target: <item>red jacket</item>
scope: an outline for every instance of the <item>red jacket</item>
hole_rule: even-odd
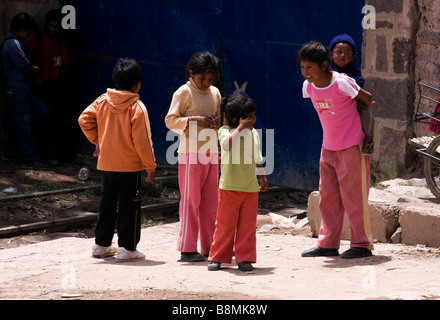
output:
[[[26,42],[26,50],[31,64],[40,67],[41,77],[46,80],[50,80],[59,79],[61,76],[66,74],[71,64],[72,57],[71,48],[69,42],[61,36],[57,37],[49,37],[44,29],[43,29]]]

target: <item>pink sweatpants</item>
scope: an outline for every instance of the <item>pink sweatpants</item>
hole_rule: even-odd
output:
[[[206,162],[206,155],[200,164],[198,154],[179,154],[179,184],[181,195],[179,214],[180,218],[180,229],[177,246],[177,250],[183,252],[197,252],[197,246],[198,236],[200,232],[200,253],[204,255],[209,254],[215,229],[215,223],[217,211],[218,197],[218,173],[219,167],[217,154],[210,155],[211,160]]]
[[[235,243],[235,257],[237,264],[243,261],[256,262],[256,227],[258,208],[258,200],[259,196],[258,192],[254,193],[250,193],[234,191],[228,191],[219,189],[219,201],[218,210],[215,233],[209,258],[209,261],[224,263],[231,263],[233,254],[234,241]]]
[[[322,248],[339,248],[344,218],[345,211],[350,222],[351,230],[351,247],[366,247],[373,250],[373,239],[369,217],[368,202],[370,183],[370,157],[362,154],[360,146],[355,146],[345,150],[339,151],[331,151],[322,149],[320,164],[320,203],[319,205],[322,219],[320,233],[318,241],[318,246]]]

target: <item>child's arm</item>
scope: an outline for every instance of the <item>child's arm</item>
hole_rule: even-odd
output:
[[[369,109],[374,103],[371,93],[368,92],[361,88],[358,94],[355,99],[358,100],[362,101]]]
[[[266,175],[260,175],[260,191],[262,192],[266,192],[268,189],[268,181]],[[262,165],[257,165],[257,166],[260,170],[264,170]]]
[[[98,129],[97,131],[96,107],[98,104],[98,99],[89,106],[83,111],[78,119],[78,123],[81,129],[86,137],[91,143],[96,145],[98,142]]]
[[[95,152],[93,154],[94,157],[99,157],[100,151],[99,143],[98,142],[95,146]]]
[[[152,182],[155,178],[155,172],[150,172],[152,173],[147,172],[148,175],[147,176],[145,179],[146,182],[148,183]]]
[[[251,130],[255,124],[256,120],[255,116],[251,117],[245,118],[240,118],[240,122],[238,126],[230,136],[224,141],[223,145],[223,149],[227,151],[230,150],[231,147],[236,141],[240,135],[240,132],[246,129],[247,129]]]

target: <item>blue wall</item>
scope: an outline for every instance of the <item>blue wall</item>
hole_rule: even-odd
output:
[[[108,87],[113,87],[111,72],[118,57],[130,57],[139,61],[144,69],[145,77],[140,96],[147,106],[151,120],[157,161],[166,162],[165,152],[172,143],[164,140],[168,131],[164,124],[164,118],[167,113],[173,92],[184,83],[185,70],[184,66],[193,53],[207,49],[223,60],[223,93],[228,96],[236,89],[234,81],[240,86],[248,81],[247,93],[257,101],[257,128],[275,130],[275,171],[269,178],[270,183],[308,190],[317,189],[319,178],[319,158],[322,141],[322,130],[316,113],[309,101],[302,98],[301,91],[303,80],[295,58],[302,44],[311,40],[317,40],[328,44],[335,35],[345,32],[351,34],[357,43],[360,51],[362,40],[361,11],[366,1],[358,0],[316,0],[302,1],[280,0],[276,1],[258,0],[134,0],[128,1],[108,0],[62,1],[76,8],[77,29],[67,31],[75,52],[75,102],[78,114]],[[90,153],[91,147],[80,134],[80,149]],[[357,64],[361,60],[358,54]],[[264,144],[263,155],[266,149]]]

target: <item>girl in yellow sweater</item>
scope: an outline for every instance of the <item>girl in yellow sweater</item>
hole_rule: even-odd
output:
[[[218,197],[218,145],[216,131],[218,127],[219,108],[221,101],[221,95],[218,89],[212,85],[220,78],[220,68],[218,58],[208,52],[197,52],[189,61],[187,65],[187,72],[188,82],[182,86],[174,93],[170,108],[165,120],[167,127],[180,135],[180,143],[178,152],[179,172],[179,184],[181,195],[179,214],[180,218],[180,230],[178,240],[177,250],[181,252],[181,260],[191,262],[204,261],[209,253],[215,228]],[[199,232],[200,236],[201,254],[197,249],[197,242]]]

